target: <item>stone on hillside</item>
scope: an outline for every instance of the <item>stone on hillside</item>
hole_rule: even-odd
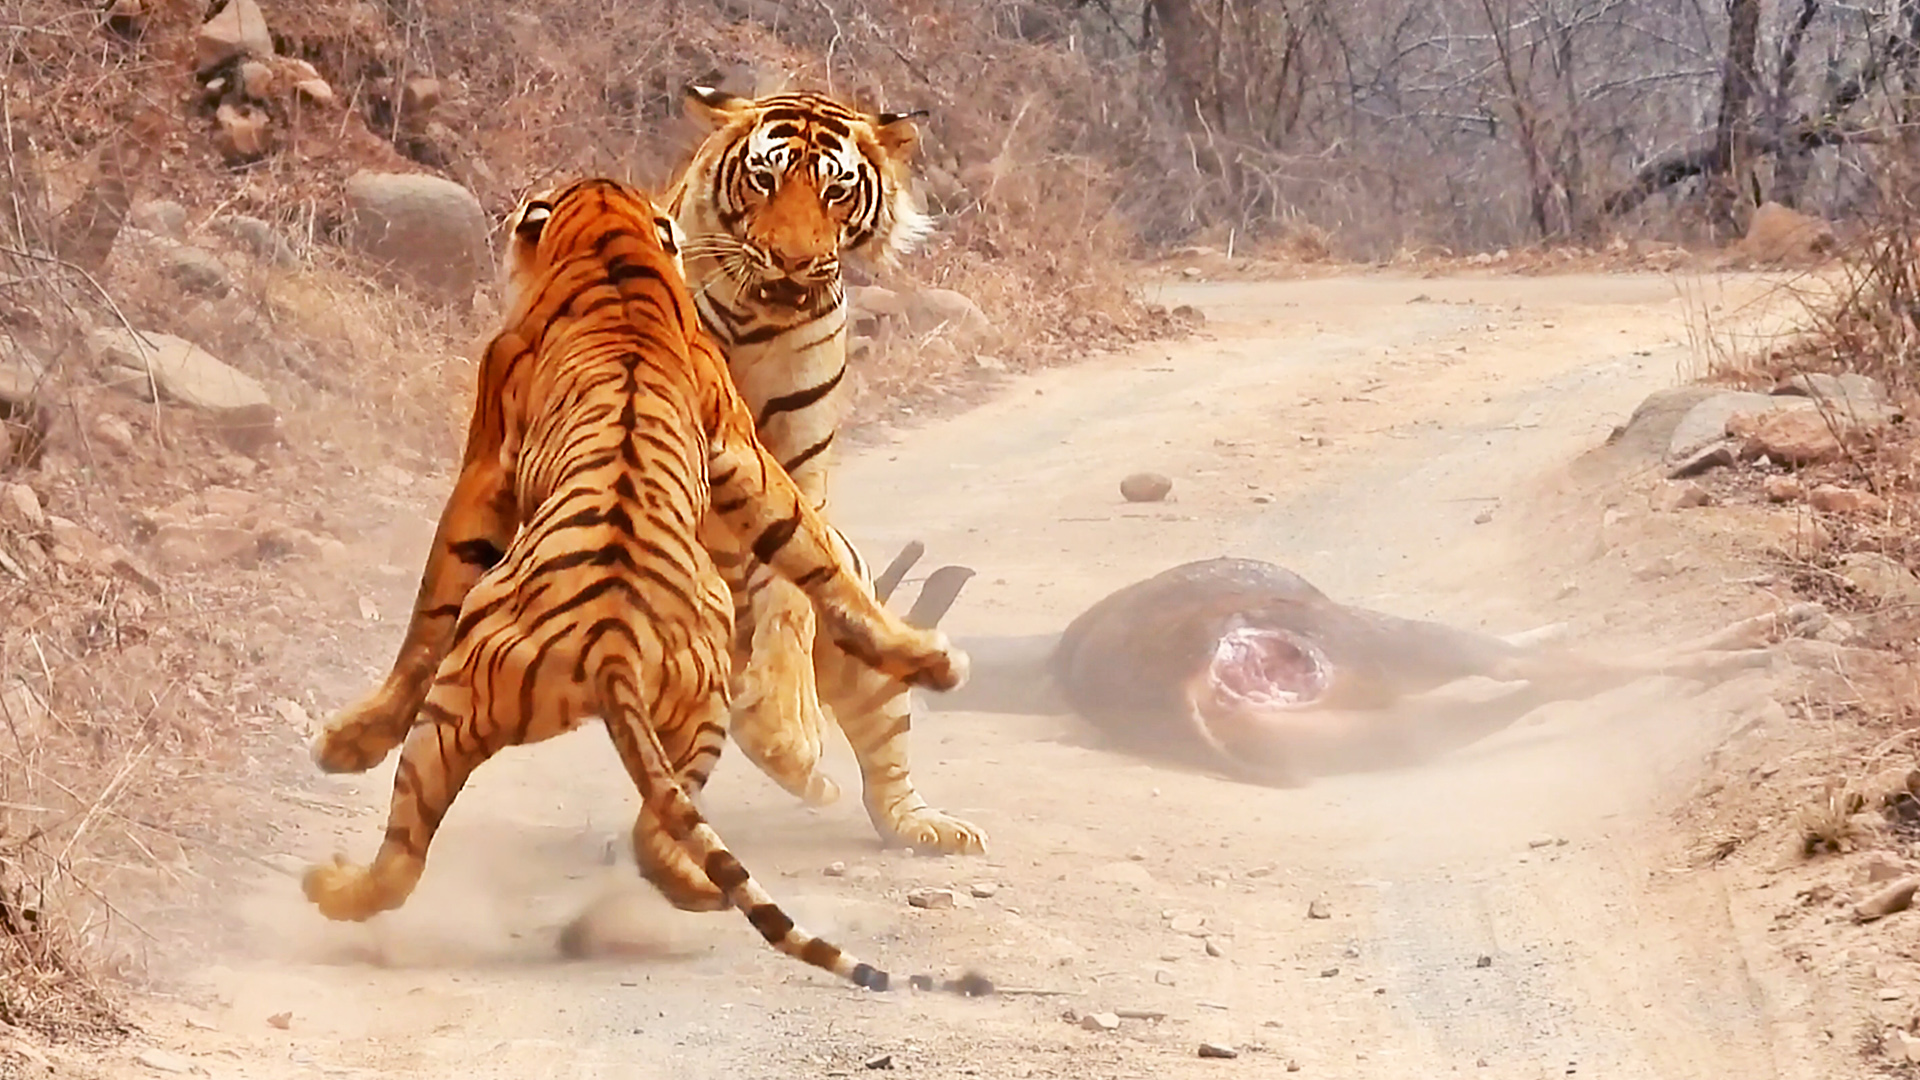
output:
[[[333,104],[336,96],[332,87],[309,62],[296,58],[283,58],[275,79],[279,84],[292,86],[298,96],[313,104],[325,107]]]
[[[278,414],[262,386],[253,378],[230,367],[193,343],[171,335],[145,331],[137,337],[124,329],[96,330],[89,343],[98,362],[112,367],[151,372],[163,398],[195,409],[209,416],[223,440],[241,450],[257,449],[277,436]]]
[[[1677,425],[1692,407],[1719,392],[1712,388],[1693,385],[1684,385],[1656,391],[1644,398],[1625,422],[1615,427],[1606,439],[1606,445],[1638,458],[1660,458],[1665,456]]]
[[[1873,492],[1832,484],[1820,484],[1808,492],[1808,502],[1818,511],[1845,514],[1876,514],[1886,511],[1886,502]]]
[[[335,94],[330,84],[323,79],[316,78],[302,80],[295,84],[295,88],[302,98],[317,106],[324,107],[331,106],[336,100]]]
[[[28,532],[38,532],[46,528],[48,519],[37,493],[26,484],[14,483],[0,487],[0,520],[19,531]]]
[[[1817,372],[1796,374],[1784,380],[1771,391],[1772,395],[1809,397],[1821,400],[1838,408],[1865,403],[1875,406],[1886,406],[1890,400],[1883,387],[1876,379],[1856,373],[1844,373],[1836,374]]]
[[[1691,480],[1664,481],[1655,488],[1650,497],[1652,509],[1662,512],[1670,512],[1711,505],[1713,501],[1711,494],[1698,482]]]
[[[292,266],[298,261],[293,249],[286,239],[267,222],[252,216],[240,214],[220,214],[208,221],[208,228],[215,233],[245,248],[253,255],[276,266]]]
[[[161,257],[160,274],[184,292],[213,297],[225,297],[231,290],[227,268],[218,257],[204,250],[181,243],[163,241],[155,246]]]
[[[184,237],[188,219],[188,210],[181,204],[171,200],[150,200],[134,204],[129,212],[126,224],[153,234],[176,238]]]
[[[971,298],[952,289],[932,288],[915,292],[905,298],[906,316],[911,332],[923,336],[939,330],[966,347],[991,342],[996,336],[995,327]]]
[[[399,276],[447,300],[467,301],[488,270],[488,221],[475,195],[459,184],[431,175],[362,172],[349,179],[346,192],[351,216],[350,241],[359,252],[385,264]]]
[[[103,387],[122,393],[146,403],[154,402],[152,380],[144,369],[136,369],[120,363],[109,363],[101,365],[100,378]]]
[[[270,116],[264,111],[249,103],[228,103],[220,104],[216,111],[217,145],[223,155],[233,159],[249,160],[264,155],[269,147]]]
[[[255,0],[227,0],[226,4],[195,33],[196,61],[199,69],[204,70],[238,56],[250,56],[264,59],[274,55],[272,38],[264,16]]]
[[[1825,463],[1838,459],[1843,451],[1834,423],[1815,408],[1773,411],[1761,414],[1737,413],[1726,422],[1728,433],[1744,440],[1743,456],[1750,458],[1764,456],[1775,462],[1797,467]]]
[[[1731,467],[1737,460],[1737,445],[1731,440],[1720,440],[1697,451],[1671,468],[1667,474],[1669,479],[1678,480],[1698,476],[1717,468]]]
[[[94,419],[91,426],[91,436],[96,443],[107,448],[120,455],[125,455],[131,452],[136,444],[135,434],[130,424],[122,418],[109,414],[103,414]]]
[[[1728,435],[1728,421],[1737,413],[1759,413],[1805,405],[1793,399],[1740,391],[1714,393],[1696,402],[1681,416],[1669,440],[1666,455],[1669,462],[1680,461]]]
[[[49,515],[48,520],[48,532],[52,541],[52,556],[57,563],[72,567],[105,565],[101,557],[108,547],[101,538],[90,530],[67,518]]]
[[[1861,595],[1886,604],[1920,604],[1920,578],[1898,561],[1877,552],[1851,552],[1840,559],[1839,572],[1844,581]]]
[[[1785,475],[1769,475],[1763,482],[1762,488],[1767,500],[1778,503],[1797,501],[1805,495],[1804,487],[1796,477]]]
[[[404,113],[411,114],[417,119],[437,108],[444,98],[443,86],[437,79],[429,77],[418,77],[407,80],[403,89],[402,98],[402,108]]]

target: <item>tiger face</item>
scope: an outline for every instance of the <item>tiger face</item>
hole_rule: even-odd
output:
[[[679,225],[640,190],[606,178],[593,178],[534,193],[523,199],[506,222],[507,248],[503,264],[508,309],[517,309],[550,268],[557,255],[565,255],[569,249],[562,233],[577,236],[580,226],[589,225],[600,215],[619,212],[651,220],[661,249],[670,258],[676,271],[684,278],[685,268],[681,253],[686,239]],[[600,199],[584,200],[577,197],[597,187]],[[571,219],[563,229],[555,227],[557,213]]]
[[[692,236],[688,256],[715,260],[728,278],[765,300],[797,299],[837,285],[842,252],[862,252],[885,264],[912,247],[930,225],[911,194],[909,165],[919,137],[912,113],[864,114],[816,93],[796,93],[749,99],[694,85],[687,90],[689,112],[711,129],[688,171],[687,184],[704,187],[716,220],[707,223],[714,231]]]

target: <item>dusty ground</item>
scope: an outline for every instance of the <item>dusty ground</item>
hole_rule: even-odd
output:
[[[1778,903],[1756,869],[1698,869],[1675,814],[1731,732],[1767,723],[1770,679],[1763,672],[1697,697],[1652,680],[1582,705],[1562,705],[1440,766],[1270,791],[1143,765],[1088,746],[1066,720],[939,715],[917,727],[918,779],[927,797],[991,830],[986,859],[917,859],[881,853],[855,799],[809,814],[734,755],[708,790],[719,830],[804,922],[897,971],[979,967],[1006,988],[1051,991],[973,1000],[853,992],[768,951],[737,915],[681,915],[636,884],[623,849],[633,799],[597,729],[497,759],[467,787],[412,904],[373,927],[328,925],[303,902],[291,875],[263,871],[221,900],[226,932],[173,940],[179,970],[145,1018],[148,1043],[215,1077],[785,1077],[857,1075],[878,1055],[912,1075],[1001,1077],[1376,1076],[1816,1077],[1859,1073],[1858,1017],[1840,982],[1802,974],[1766,929]],[[1687,285],[1657,276],[1426,279],[1383,275],[1290,282],[1168,285],[1159,300],[1204,308],[1208,336],[1016,380],[978,409],[915,429],[848,458],[837,486],[838,518],[882,561],[909,538],[981,571],[947,621],[965,634],[1048,630],[1106,591],[1185,559],[1232,553],[1286,563],[1341,600],[1509,631],[1563,619],[1642,642],[1698,632],[1766,605],[1748,570],[1644,507],[1644,476],[1567,469],[1645,396],[1689,369],[1688,303],[1724,303],[1723,322],[1758,279]],[[391,767],[289,795],[281,850],[262,854],[288,869],[341,847],[364,859],[378,841]],[[556,928],[596,899],[623,929],[630,959],[565,965],[553,956]],[[384,667],[400,626],[391,616],[359,641],[332,643],[342,670],[316,673],[322,706],[335,707]],[[415,568],[430,528],[423,512],[366,541],[369,562]],[[1143,467],[1175,477],[1173,500],[1147,508],[1119,502],[1118,478]],[[908,888],[992,883],[992,896],[946,912],[908,908]],[[1105,1009],[1164,1013],[1093,1033],[1063,1017]],[[404,611],[411,578],[376,577],[383,611]],[[1203,1039],[1240,1048],[1233,1062],[1197,1058]],[[1205,919],[1198,936],[1172,928],[1182,914]]]

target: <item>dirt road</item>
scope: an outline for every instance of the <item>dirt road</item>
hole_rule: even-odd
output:
[[[1687,872],[1669,815],[1714,746],[1766,700],[1761,674],[1692,698],[1659,680],[1537,714],[1533,722],[1434,767],[1269,790],[1150,767],[1088,746],[1066,720],[938,714],[917,726],[918,782],[928,798],[989,828],[987,858],[921,859],[881,853],[855,798],[809,814],[733,755],[708,790],[717,827],[802,921],[897,971],[978,967],[1004,987],[1053,992],[970,1000],[851,991],[768,951],[738,916],[677,914],[635,882],[623,845],[634,801],[598,729],[497,759],[475,778],[442,832],[424,884],[406,909],[371,927],[325,924],[287,876],[264,874],[233,898],[245,926],[227,955],[208,954],[153,1020],[154,1037],[214,1077],[765,1078],[852,1076],[880,1066],[929,1077],[1423,1076],[1681,1078],[1841,1076],[1858,1067],[1826,1001],[1777,957],[1761,914],[1713,873]],[[980,571],[946,624],[964,634],[1047,631],[1110,589],[1184,560],[1228,553],[1286,563],[1341,600],[1511,632],[1559,619],[1648,639],[1710,628],[1734,601],[1669,578],[1626,574],[1595,558],[1604,492],[1569,487],[1564,466],[1691,363],[1684,303],[1671,280],[1652,276],[1428,279],[1366,276],[1307,282],[1181,285],[1161,298],[1205,310],[1209,337],[1016,380],[985,405],[849,457],[836,485],[837,515],[881,562],[908,539]],[[315,781],[319,810],[290,807],[283,862],[373,849],[392,765],[364,778]],[[553,956],[556,928],[591,901],[631,950],[627,960],[564,965]],[[1118,500],[1119,477],[1145,467],[1176,478],[1173,500],[1143,508]],[[989,894],[950,911],[909,908],[908,888],[974,886]],[[1062,1018],[1069,1012],[1160,1012],[1099,1033]],[[388,622],[364,658],[370,670],[385,663],[399,624]],[[1199,1059],[1202,1040],[1237,1047],[1238,1060]],[[836,747],[835,774],[853,791],[850,757]],[[1616,521],[1611,548],[1639,542]],[[1758,288],[1735,279],[1726,304]]]

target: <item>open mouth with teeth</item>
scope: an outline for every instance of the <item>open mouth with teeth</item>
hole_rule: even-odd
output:
[[[762,302],[789,306],[799,306],[810,299],[819,288],[815,285],[790,278],[761,279],[754,287],[754,291]]]

